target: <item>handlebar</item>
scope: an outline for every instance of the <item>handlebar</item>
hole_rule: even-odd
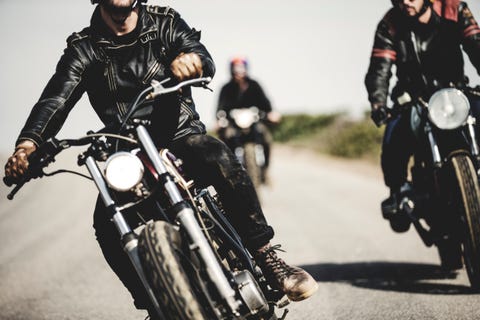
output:
[[[153,99],[158,96],[161,95],[177,91],[181,88],[185,86],[196,84],[208,84],[213,79],[210,77],[203,77],[201,78],[197,78],[183,81],[174,86],[170,87],[164,87],[163,84],[170,81],[172,79],[168,78],[160,82],[155,80],[152,81],[151,85],[152,91],[147,95],[146,99]]]
[[[33,153],[29,157],[29,169],[20,178],[4,177],[2,182],[9,187],[16,185],[11,192],[7,195],[8,200],[12,200],[17,192],[28,182],[32,179],[36,179],[46,174],[42,170],[55,160],[55,156],[63,150],[73,146],[78,146],[85,145],[92,142],[96,137],[105,135],[124,139],[134,143],[137,141],[118,135],[101,133],[104,131],[108,131],[106,127],[97,133],[93,133],[79,139],[58,140],[54,138],[50,139],[43,144]],[[122,127],[135,110],[138,105],[146,99],[153,99],[158,96],[176,91],[185,86],[196,84],[201,84],[205,87],[211,81],[211,77],[203,77],[180,82],[174,86],[170,87],[165,87],[162,85],[172,80],[168,78],[160,82],[152,80],[152,84],[138,95],[123,122]]]

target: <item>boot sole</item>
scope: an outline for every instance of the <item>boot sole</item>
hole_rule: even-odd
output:
[[[315,286],[311,289],[310,290],[299,295],[291,295],[291,296],[287,294],[288,299],[295,302],[301,301],[306,299],[312,296],[318,289],[319,288],[318,283],[315,283]]]

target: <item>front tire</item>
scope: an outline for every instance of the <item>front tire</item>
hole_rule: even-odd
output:
[[[462,213],[461,219],[464,226],[464,249],[463,247],[464,260],[471,285],[476,290],[480,289],[480,188],[476,172],[471,160],[467,155],[457,155],[452,158],[452,165],[454,169],[459,190]]]
[[[244,146],[244,158],[246,170],[252,181],[255,188],[258,189],[262,182],[262,175],[261,168],[258,166],[256,156],[256,143],[246,143]]]
[[[168,319],[189,320],[207,320],[204,314],[203,310],[196,297],[181,261],[182,242],[180,233],[172,225],[162,221],[158,221],[146,225],[139,238],[139,254],[146,276],[161,307]]]

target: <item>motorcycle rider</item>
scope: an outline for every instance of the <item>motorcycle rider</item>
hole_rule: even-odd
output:
[[[382,147],[381,163],[385,183],[390,189],[390,197],[382,202],[382,208],[397,208],[401,188],[407,180],[407,167],[415,141],[410,125],[409,108],[402,108],[415,97],[429,97],[436,89],[453,85],[465,85],[467,81],[464,72],[463,49],[478,72],[480,72],[480,29],[467,4],[458,0],[391,0],[393,6],[379,23],[376,31],[370,64],[365,80],[371,107],[371,117],[377,126],[386,125]],[[397,82],[391,93],[391,99],[394,104],[392,109],[387,108],[387,98],[389,91],[389,84],[394,64],[396,68]],[[390,218],[390,222],[394,230],[405,231],[400,225],[408,226],[406,216],[397,215]],[[471,98],[471,105],[475,116],[480,109],[478,102]]]
[[[217,117],[222,111],[228,120],[230,110],[235,109],[256,107],[265,114],[261,122],[257,123],[256,128],[262,141],[259,142],[264,146],[265,162],[262,179],[268,183],[267,172],[270,161],[271,146],[273,139],[271,134],[267,126],[268,123],[275,124],[279,122],[281,118],[280,114],[272,110],[271,104],[260,84],[248,75],[248,62],[246,58],[241,56],[236,56],[230,60],[230,68],[231,80],[223,86],[220,92],[217,108]],[[225,142],[233,151],[235,147],[233,138],[238,135],[237,129],[230,123],[227,126],[219,125],[218,134],[221,140]]]
[[[85,91],[95,111],[105,124],[114,121],[118,115],[123,115],[132,99],[154,79],[160,80],[171,75],[178,81],[203,76],[213,76],[215,69],[211,56],[200,41],[200,32],[190,28],[177,12],[168,7],[148,6],[143,4],[147,0],[92,0],[92,4],[98,3],[92,15],[90,26],[77,33],[73,33],[67,40],[67,46],[57,65],[56,71],[45,88],[39,100],[34,106],[17,140],[15,150],[5,166],[5,176],[15,178],[22,176],[28,168],[28,156],[34,153],[38,146],[60,130],[68,114]],[[282,291],[293,300],[302,300],[313,294],[317,288],[317,282],[302,269],[290,266],[277,256],[269,241],[274,235],[272,227],[267,224],[251,181],[233,154],[222,142],[205,134],[205,128],[195,109],[190,89],[184,88],[181,93],[173,95],[174,104],[167,109],[158,108],[145,115],[152,121],[151,133],[160,147],[167,147],[184,160],[185,169],[201,184],[207,181],[215,186],[232,222],[272,285]],[[119,236],[106,211],[102,201],[97,201],[94,217],[94,226],[99,244],[108,263],[132,294],[137,308],[152,310],[151,304],[131,264],[119,245]]]

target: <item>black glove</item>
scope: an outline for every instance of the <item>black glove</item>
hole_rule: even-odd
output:
[[[388,118],[389,118],[389,114],[386,107],[384,106],[379,106],[375,108],[372,108],[371,114],[371,118],[376,125],[378,127],[379,127],[386,123]]]

